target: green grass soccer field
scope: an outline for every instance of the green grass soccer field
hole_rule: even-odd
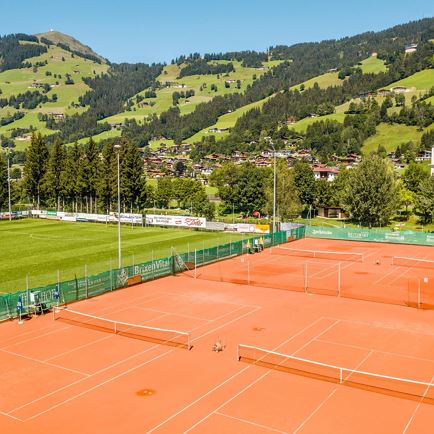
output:
[[[58,269],[62,281],[85,275],[85,268],[88,275],[110,270],[110,260],[113,268],[117,268],[118,261],[117,226],[94,223],[72,223],[31,219],[0,223],[0,241],[2,257],[0,264],[0,292],[10,292],[26,288],[26,277],[28,273],[29,288],[56,282]],[[217,232],[207,232],[185,229],[142,227],[123,225],[121,229],[123,267],[157,258],[170,256],[172,246],[179,252],[191,251],[242,239],[242,235]]]

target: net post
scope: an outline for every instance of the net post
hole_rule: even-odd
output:
[[[339,383],[342,384],[343,380],[343,369],[341,368],[339,368]]]
[[[191,334],[189,333],[188,332],[187,339],[188,350],[191,350],[192,347],[191,342]]]
[[[117,334],[117,323],[118,322],[114,321],[114,333]]]
[[[305,293],[307,293],[308,279],[308,271],[307,262],[305,262],[304,267],[304,289]]]
[[[238,344],[237,347],[237,361],[240,361],[240,344]]]

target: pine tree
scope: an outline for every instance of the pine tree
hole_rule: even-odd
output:
[[[140,207],[141,205],[140,201],[146,180],[145,181],[144,164],[139,151],[138,148],[127,141],[123,141],[121,145],[121,165],[120,170],[121,186],[121,192],[122,200],[124,204],[124,208],[127,207],[132,211],[133,206]]]
[[[65,170],[65,162],[66,156],[64,148],[60,141],[56,140],[51,150],[47,165],[47,170],[44,176],[43,183],[43,189],[49,199],[54,202],[57,210],[60,208],[60,198],[64,191],[62,182],[65,178],[61,175]]]
[[[109,143],[104,146],[102,153],[102,157],[99,162],[98,167],[98,173],[96,189],[97,195],[98,196],[100,209],[105,212],[112,210],[112,206],[117,200],[117,159],[113,143]]]
[[[98,175],[99,153],[96,145],[92,138],[91,138],[84,148],[82,154],[80,161],[77,179],[79,193],[81,197],[86,199],[86,210],[92,212],[96,196],[96,190]]]
[[[67,153],[65,160],[65,165],[64,169],[61,174],[62,196],[68,200],[68,198],[70,203],[73,211],[76,211],[77,199],[78,194],[77,183],[78,168],[80,159],[80,151],[76,143]]]
[[[7,163],[3,157],[4,156],[0,155],[0,210],[4,207],[5,207],[8,201],[8,182],[7,167]]]
[[[43,179],[46,171],[49,154],[45,140],[40,133],[36,135],[33,135],[30,146],[27,152],[27,156],[24,169],[25,183],[25,188],[28,195],[34,203],[36,199],[37,208],[39,209],[41,199]]]

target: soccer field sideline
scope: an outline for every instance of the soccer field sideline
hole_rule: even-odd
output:
[[[27,284],[32,288],[57,281],[58,270],[62,281],[80,276],[95,274],[117,266],[118,257],[117,242],[117,226],[94,223],[70,223],[54,221],[27,219],[18,221],[0,223],[0,243],[3,257],[0,266],[0,292],[9,292],[25,289]],[[210,247],[227,242],[239,240],[246,236],[234,233],[209,232],[175,228],[133,227],[124,224],[121,228],[123,266],[168,256],[173,246],[179,253]]]

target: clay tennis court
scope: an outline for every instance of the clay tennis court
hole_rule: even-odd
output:
[[[189,333],[190,351],[182,340],[177,344],[140,339],[126,333],[109,333],[92,321],[82,323],[66,318],[54,320],[51,314],[31,319],[20,325],[16,321],[0,324],[0,433],[142,433],[146,432],[263,433],[432,433],[434,391],[428,385],[434,381],[434,310],[430,309],[433,271],[428,260],[434,260],[433,248],[427,247],[310,239],[306,238],[252,255],[244,255],[174,276],[131,287],[70,305],[67,309],[120,322]],[[427,263],[395,260],[394,256],[424,259]],[[224,344],[223,352],[211,351],[218,339]],[[377,375],[362,379],[361,372]],[[346,253],[342,257],[329,252]]]

